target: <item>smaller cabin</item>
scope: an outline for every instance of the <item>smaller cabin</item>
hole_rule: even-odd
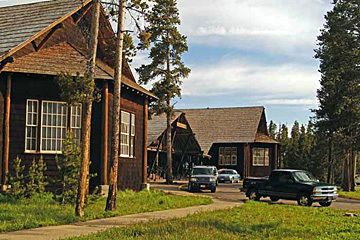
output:
[[[211,158],[204,164],[209,165],[213,165],[220,169],[224,168],[237,170],[242,178],[251,176],[258,177],[266,176],[270,174],[271,170],[278,168],[279,162],[279,143],[273,139],[269,137],[264,107],[237,107],[233,108],[216,108],[194,109],[182,109],[176,110],[185,114],[187,120],[196,136],[202,150],[206,154]]]

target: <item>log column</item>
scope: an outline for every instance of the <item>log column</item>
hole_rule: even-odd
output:
[[[250,173],[250,146],[247,142],[244,146],[244,174],[243,178],[249,177]]]
[[[5,184],[7,183],[7,178],[9,171],[9,142],[10,134],[9,136],[10,130],[10,119],[11,89],[12,76],[10,72],[7,77],[6,95],[5,116],[4,137],[4,143],[3,162],[2,183]]]
[[[108,118],[109,108],[108,81],[104,81],[102,99],[102,133],[101,158],[101,185],[108,185]]]
[[[147,182],[147,159],[148,161],[147,150],[148,132],[148,105],[149,103],[148,98],[145,98],[144,111],[144,136],[143,143],[144,141],[143,163],[143,177],[142,181],[143,187],[141,188],[146,188]]]

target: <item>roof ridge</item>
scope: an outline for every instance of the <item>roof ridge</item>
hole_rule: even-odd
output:
[[[254,108],[260,108],[265,109],[265,107],[263,106],[245,106],[243,107],[216,107],[212,108],[208,107],[202,108],[183,108],[175,109],[175,111],[190,110],[213,110],[230,109],[237,109]]]
[[[84,0],[48,0],[40,1],[42,0],[37,0],[37,2],[21,3],[13,5],[0,7],[0,9],[11,8],[13,8],[21,6],[25,6],[41,4],[51,2],[55,2],[57,1],[62,2],[66,1],[70,2],[71,1],[84,2]]]

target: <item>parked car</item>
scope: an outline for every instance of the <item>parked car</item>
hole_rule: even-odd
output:
[[[358,187],[360,184],[360,175],[356,175],[355,178],[355,183]]]
[[[239,183],[240,179],[240,176],[236,170],[230,169],[222,169],[218,171],[218,180],[219,184],[221,182]]]
[[[313,202],[318,202],[322,206],[330,206],[333,201],[338,197],[336,186],[329,184],[320,182],[307,171],[299,170],[280,169],[278,170],[273,170],[270,176],[263,178],[245,178],[243,184],[242,191],[244,191],[249,199],[258,200],[262,197],[269,197],[273,201],[278,201],[279,199],[296,200],[300,206],[311,206]]]
[[[191,171],[191,173],[189,177],[188,190],[188,191],[192,192],[193,191],[198,191],[204,189],[211,190],[212,193],[216,192],[217,180],[217,171],[216,167],[210,166],[194,166]]]

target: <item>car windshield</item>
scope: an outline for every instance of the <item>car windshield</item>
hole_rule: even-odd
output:
[[[223,170],[218,172],[220,173],[218,174],[236,174],[235,171],[229,170]]]
[[[192,175],[214,175],[214,173],[213,169],[209,168],[194,168],[192,171]]]
[[[297,171],[299,172],[294,172],[294,177],[297,181],[304,182],[314,182],[318,181],[311,173],[304,171]]]

